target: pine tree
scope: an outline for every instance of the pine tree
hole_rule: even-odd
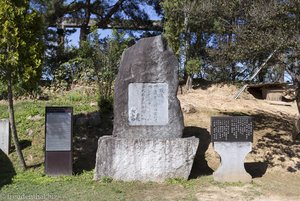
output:
[[[19,142],[14,115],[13,94],[13,89],[14,83],[21,82],[26,82],[30,85],[35,83],[40,78],[42,65],[43,48],[41,26],[42,21],[37,12],[29,8],[29,1],[25,0],[2,0],[0,3],[0,78],[2,83],[6,84],[7,88],[8,98],[9,119],[10,121],[12,134],[17,154],[19,158],[22,169],[26,169],[26,165]]]

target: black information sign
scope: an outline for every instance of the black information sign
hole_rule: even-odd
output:
[[[252,118],[248,116],[242,116],[226,117],[222,117],[218,116],[220,117],[212,117],[211,120],[211,130],[212,142],[253,142],[253,127]]]
[[[46,107],[45,130],[45,173],[48,175],[72,175],[72,133],[73,127],[72,129],[73,107]]]

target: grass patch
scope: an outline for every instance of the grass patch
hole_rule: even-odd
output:
[[[185,188],[193,188],[195,184],[195,182],[194,182],[195,180],[188,180],[181,178],[171,178],[166,181],[167,184],[176,185],[181,185]]]
[[[97,112],[98,108],[97,104],[90,104],[93,102],[97,103],[98,99],[97,93],[85,93],[84,90],[80,91],[76,90],[74,91],[67,92],[61,96],[56,97],[47,101],[31,100],[17,100],[14,105],[15,113],[16,125],[19,138],[22,148],[26,163],[30,167],[39,167],[43,169],[44,156],[45,132],[44,134],[45,126],[45,106],[69,106],[73,107],[74,115],[82,113],[88,113]],[[4,101],[0,103],[0,119],[6,119],[9,117],[8,112],[8,103]],[[19,171],[18,159],[16,153],[14,149],[14,145],[12,142],[12,152],[9,156],[17,172]]]
[[[70,176],[50,177],[44,174],[44,152],[45,106],[72,106],[74,110],[74,115],[98,112],[99,96],[95,93],[86,94],[80,91],[73,91],[56,97],[47,101],[21,100],[15,102],[15,113],[18,133],[20,140],[23,145],[23,152],[27,165],[31,167],[28,171],[23,172],[18,169],[18,159],[14,149],[9,156],[9,160],[12,161],[13,168],[17,174],[8,171],[0,174],[0,178],[11,178],[7,183],[0,184],[0,200],[57,200],[61,201],[68,200],[156,200],[197,200],[195,196],[197,189],[207,186],[212,186],[212,177],[201,177],[197,179],[189,180],[178,178],[170,179],[166,182],[162,183],[146,182],[148,183],[138,182],[131,182],[115,181],[109,177],[105,177],[100,181],[93,181],[93,170],[87,171],[83,171],[76,175]],[[3,102],[0,105],[0,118],[8,118],[7,103]],[[110,104],[100,100],[103,111],[110,109]],[[74,139],[80,138],[82,136],[74,136]]]
[[[48,198],[45,200],[122,200],[124,196],[122,193],[123,192],[119,185],[115,185],[109,186],[92,180],[93,171],[83,173],[80,175],[71,176],[49,177],[35,171],[27,171],[22,173],[17,174],[13,179],[12,184],[3,187],[1,191],[1,196],[0,200],[17,200],[17,198],[26,198],[24,200],[29,200],[33,197],[39,198]],[[41,200],[43,199],[36,199]]]
[[[145,183],[141,182],[133,182],[115,181],[107,177],[100,181],[93,181],[93,171],[88,171],[79,175],[69,176],[50,177],[45,175],[40,171],[32,170],[24,172],[19,172],[13,179],[12,183],[3,187],[0,191],[1,196],[0,200],[16,200],[20,199],[25,200],[32,200],[33,197],[38,198],[46,198],[45,200],[75,200],[73,201],[89,200],[164,200],[168,197],[165,192],[170,192],[175,196],[180,193],[180,200],[195,200],[195,196],[188,189],[183,191],[178,192],[178,188],[181,189],[182,182],[184,183],[187,181],[180,181],[180,183],[174,183],[170,184],[149,182]],[[42,200],[44,199],[34,199],[37,200]]]
[[[103,177],[101,180],[101,182],[106,183],[112,183],[113,179],[110,177]]]
[[[249,184],[246,183],[238,182],[219,182],[213,181],[212,184],[221,188],[232,187],[242,187]]]
[[[220,183],[214,181],[212,175],[206,176],[201,176],[196,179],[187,180],[180,178],[176,178],[170,179],[163,183],[147,182],[130,182],[116,181],[109,177],[105,177],[100,181],[93,181],[93,170],[94,164],[88,156],[94,159],[95,150],[91,146],[93,143],[97,145],[98,133],[105,134],[111,132],[103,128],[89,125],[82,129],[76,129],[73,143],[77,145],[74,149],[74,168],[75,166],[75,160],[79,164],[91,162],[90,168],[80,169],[75,175],[71,176],[50,177],[44,174],[44,152],[45,106],[73,106],[75,116],[88,116],[95,113],[99,113],[99,106],[102,106],[103,111],[111,107],[111,100],[101,102],[97,93],[86,93],[80,90],[68,92],[65,92],[60,95],[50,96],[50,100],[46,101],[24,100],[19,100],[15,102],[15,112],[17,124],[17,128],[27,165],[31,166],[28,171],[23,172],[18,169],[18,161],[16,153],[13,148],[9,158],[0,156],[0,201],[17,200],[55,200],[59,201],[70,200],[78,201],[85,200],[128,200],[132,201],[137,200],[216,200],[224,200],[223,196],[215,199],[211,199],[221,191],[225,194],[218,195],[225,195],[229,192],[234,191],[241,200],[246,200],[257,199],[264,191],[269,193],[278,192],[292,192],[295,196],[299,195],[296,187],[290,191],[291,186],[296,186],[300,183],[298,179],[288,186],[289,189],[284,189],[284,185],[278,187],[278,183],[284,183],[281,179],[276,183],[274,183],[274,177],[268,179],[262,183],[255,182],[250,184],[234,183]],[[185,125],[193,125],[198,128],[199,120],[196,115],[188,115]],[[0,118],[8,118],[7,103],[0,101]],[[218,115],[223,112],[216,109],[204,109],[200,112],[210,115]],[[101,126],[104,122],[101,118]],[[290,183],[290,179],[285,180]],[[206,128],[201,131],[205,132]]]

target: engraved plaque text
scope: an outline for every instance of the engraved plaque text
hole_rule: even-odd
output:
[[[135,126],[142,125],[164,125],[168,124],[168,83],[130,83],[128,87],[128,119],[129,125]]]
[[[58,111],[52,112],[51,111],[46,114],[46,151],[71,151],[71,142],[72,122],[72,113],[70,112],[56,112]]]
[[[212,142],[216,141],[235,142],[252,142],[253,140],[253,129],[252,118],[247,116],[237,116],[233,117],[212,117],[211,120],[211,124]]]

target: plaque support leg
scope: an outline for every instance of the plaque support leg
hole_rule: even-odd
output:
[[[213,173],[213,177],[215,181],[224,182],[251,182],[252,178],[250,174],[247,173],[244,167],[244,161],[246,156],[252,149],[252,143],[250,142],[214,142],[214,150],[220,155],[221,159],[221,163],[219,168]]]

